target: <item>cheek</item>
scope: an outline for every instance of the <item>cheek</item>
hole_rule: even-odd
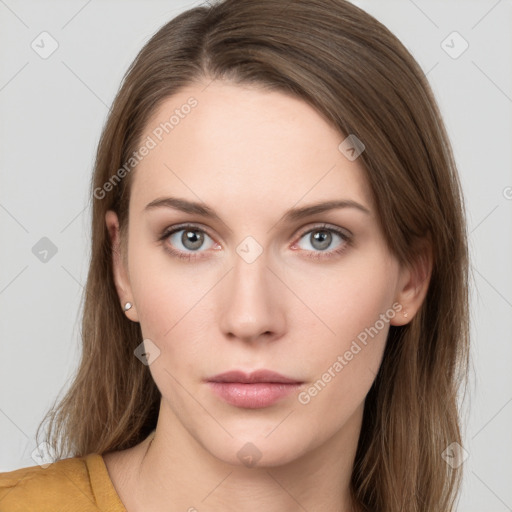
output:
[[[172,320],[177,309],[181,309],[186,298],[186,294],[190,293],[191,287],[184,286],[182,274],[171,267],[164,249],[155,242],[149,239],[149,234],[141,227],[132,225],[133,229],[129,236],[129,240],[135,242],[129,246],[129,267],[130,283],[137,307],[137,312],[143,333],[147,337],[159,337],[172,326]]]
[[[299,323],[307,321],[310,326],[318,324],[317,332],[330,343],[324,345],[342,348],[344,343],[356,337],[367,328],[371,327],[391,306],[393,302],[398,273],[398,268],[394,261],[381,251],[374,250],[351,259],[337,267],[320,270],[311,274],[308,278],[293,281],[293,276],[289,273],[289,278],[295,292],[309,308],[310,314],[305,317],[303,308],[297,308],[297,315],[294,321]]]
[[[328,415],[344,414],[340,408],[331,408],[329,404],[342,403],[352,410],[363,401],[377,373],[382,359],[390,324],[396,313],[392,306],[398,269],[394,262],[384,255],[376,256],[366,261],[361,259],[346,272],[333,271],[331,275],[316,281],[321,286],[298,289],[298,294],[307,297],[317,318],[314,322],[307,324],[302,320],[303,331],[311,342],[304,346],[308,359],[307,363],[312,372],[311,379],[312,385],[297,399],[302,405],[315,404],[311,409],[319,407]],[[298,316],[296,321],[301,322]]]
[[[131,288],[137,304],[137,312],[143,337],[151,339],[165,355],[165,359],[169,361],[177,354],[181,366],[186,365],[188,360],[194,360],[200,350],[204,351],[204,337],[212,322],[208,294],[218,280],[218,276],[204,268],[200,271],[198,266],[175,262],[161,247],[144,247],[134,247],[130,254],[129,264]],[[202,335],[203,343],[200,347]]]

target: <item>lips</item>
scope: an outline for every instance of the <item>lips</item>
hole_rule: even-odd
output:
[[[248,374],[242,371],[236,370],[223,373],[210,378],[206,382],[215,395],[232,406],[248,409],[258,409],[270,406],[289,396],[290,394],[299,389],[302,382],[268,370],[258,370]]]
[[[271,383],[294,384],[300,384],[303,382],[290,378],[286,377],[276,372],[264,369],[255,371],[249,374],[247,374],[239,370],[230,371],[220,374],[208,379],[208,382],[242,383],[246,384],[261,383]]]

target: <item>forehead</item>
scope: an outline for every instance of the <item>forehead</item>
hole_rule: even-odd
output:
[[[331,125],[311,106],[299,98],[280,92],[264,90],[255,86],[242,86],[219,81],[208,84],[192,85],[165,99],[146,125],[141,141],[151,148],[136,166],[133,178],[132,200],[139,209],[157,196],[178,195],[196,200],[207,199],[221,203],[232,201],[271,204],[285,202],[289,207],[299,202],[303,203],[339,197],[358,199],[370,207],[372,200],[361,163],[347,159],[338,147],[345,137]]]

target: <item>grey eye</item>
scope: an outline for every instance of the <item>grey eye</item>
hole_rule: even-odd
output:
[[[318,229],[318,228],[308,232],[303,235],[301,239],[307,240],[313,249],[310,249],[306,247],[301,247],[302,249],[307,250],[325,251],[330,247],[333,241],[333,236],[337,237],[343,242],[343,237],[335,232],[328,229]]]
[[[207,234],[202,231],[197,229],[183,228],[171,234],[168,238],[171,242],[171,244],[179,250],[184,250],[193,251],[197,252],[204,244],[206,238],[211,239]]]

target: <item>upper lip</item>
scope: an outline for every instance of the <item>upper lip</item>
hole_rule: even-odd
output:
[[[250,373],[246,373],[240,370],[235,370],[229,371],[219,374],[207,379],[210,382],[256,383],[276,383],[299,384],[302,382],[286,377],[276,372],[264,369],[260,369]]]

